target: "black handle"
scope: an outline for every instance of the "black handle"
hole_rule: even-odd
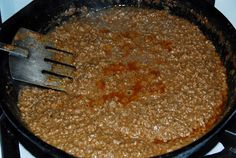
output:
[[[207,2],[214,6],[215,4],[215,0],[206,0]]]
[[[2,112],[2,109],[1,111],[1,121],[0,125],[1,131],[1,144],[2,154],[2,158],[20,158],[19,145],[19,143],[12,132],[10,131],[9,124],[10,126],[9,122],[5,116]]]

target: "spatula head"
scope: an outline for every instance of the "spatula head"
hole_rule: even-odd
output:
[[[65,63],[59,62],[54,60],[55,53],[66,53],[67,58],[73,58],[69,61],[74,61],[74,54],[64,51],[54,47],[52,43],[45,40],[44,35],[43,35],[21,27],[17,33],[13,41],[13,45],[25,48],[29,50],[29,54],[28,58],[11,55],[10,54],[9,61],[11,75],[13,79],[31,84],[40,86],[54,89],[64,91],[65,80],[73,79],[73,72],[75,68],[72,63]],[[14,50],[17,51],[19,50]]]

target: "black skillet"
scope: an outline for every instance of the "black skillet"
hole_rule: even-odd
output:
[[[3,42],[10,43],[15,33],[21,26],[42,33],[47,33],[49,30],[58,25],[63,21],[67,20],[71,15],[66,16],[62,14],[65,10],[72,7],[79,8],[86,6],[90,10],[96,10],[122,4],[123,5],[138,7],[161,9],[168,9],[171,14],[177,15],[187,19],[199,26],[202,31],[214,44],[218,51],[223,63],[227,70],[228,96],[227,102],[225,104],[224,112],[220,119],[210,131],[201,138],[187,146],[175,151],[159,156],[160,157],[187,157],[196,155],[203,146],[212,139],[215,135],[221,131],[224,126],[235,113],[236,92],[235,93],[236,83],[236,31],[226,18],[218,11],[208,3],[204,1],[188,0],[140,0],[138,1],[132,0],[53,0],[35,0],[31,5],[27,7],[1,26],[0,35],[0,41]],[[26,129],[21,120],[17,106],[17,98],[21,83],[16,82],[11,79],[9,75],[8,62],[8,56],[0,52],[0,103],[3,111],[7,119],[11,123],[10,127],[14,134],[25,147],[38,157],[72,157],[72,156],[47,144]],[[74,12],[74,14],[80,16],[80,9]]]

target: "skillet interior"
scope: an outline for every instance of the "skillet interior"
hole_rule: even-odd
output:
[[[59,1],[50,0],[46,2],[45,1],[35,0],[30,6],[26,8],[12,19],[4,24],[0,33],[0,41],[10,43],[14,35],[18,28],[23,27],[29,28],[29,29],[43,33],[47,33],[49,30],[58,25],[63,21],[67,20],[72,14],[66,16],[63,14],[66,9],[71,8],[79,8],[73,14],[80,15],[81,7],[85,6],[92,10],[95,10],[113,6],[119,4],[132,5],[140,7],[147,7],[159,9],[168,9],[173,14],[186,18],[199,26],[199,27],[208,38],[213,41],[213,42],[216,47],[227,70],[228,84],[229,89],[228,94],[228,98],[222,118],[212,130],[202,138],[188,146],[173,152],[165,155],[166,156],[187,156],[194,152],[208,141],[214,134],[218,132],[235,110],[235,105],[236,95],[234,91],[236,86],[235,71],[236,66],[235,59],[236,46],[232,45],[236,42],[236,36],[235,31],[230,23],[218,12],[209,5],[203,2],[196,2],[193,0],[166,0],[158,1],[145,0],[141,1],[127,0],[116,1],[108,0],[103,1],[98,0],[90,1],[68,0],[57,0]],[[16,105],[17,101],[18,92],[21,84],[11,80],[8,68],[8,59],[7,55],[2,55],[0,59],[1,68],[0,75],[0,96],[3,109],[9,119],[18,131],[17,133],[24,134],[19,136],[24,145],[33,147],[30,145],[41,147],[38,149],[35,148],[35,153],[39,153],[36,150],[46,151],[56,157],[61,156],[66,157],[65,153],[50,146],[40,140],[27,130],[22,123],[19,111]],[[31,143],[27,140],[28,138]]]

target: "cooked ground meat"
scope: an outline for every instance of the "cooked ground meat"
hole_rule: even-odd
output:
[[[117,7],[102,11],[94,12],[80,18],[76,17],[56,28],[46,35],[59,47],[77,54],[74,63],[77,69],[73,75],[75,80],[65,86],[67,93],[32,87],[27,87],[22,90],[19,96],[19,106],[23,119],[30,130],[36,135],[46,142],[75,156],[96,157],[146,157],[158,155],[178,149],[198,139],[211,128],[221,115],[227,93],[227,89],[225,69],[212,43],[202,33],[198,27],[184,19],[171,15],[166,11],[147,9],[140,9],[129,7]]]

